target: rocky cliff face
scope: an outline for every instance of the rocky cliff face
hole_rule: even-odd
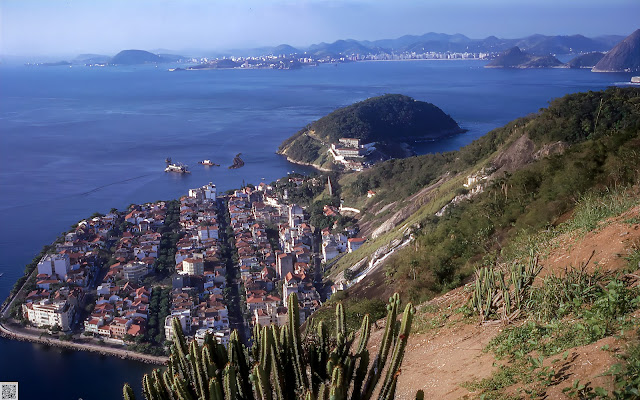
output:
[[[602,58],[595,66],[592,70],[594,72],[635,72],[640,71],[640,29],[639,28],[617,45]]]

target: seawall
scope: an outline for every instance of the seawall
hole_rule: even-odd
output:
[[[156,356],[148,355],[123,349],[119,349],[90,343],[78,343],[71,341],[64,341],[56,338],[48,337],[42,337],[39,335],[13,329],[3,324],[0,324],[0,336],[13,340],[24,341],[74,350],[86,351],[100,354],[101,355],[114,356],[124,359],[128,359],[155,365],[166,365],[169,357]]]

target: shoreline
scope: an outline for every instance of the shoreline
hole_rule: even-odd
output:
[[[136,352],[128,350],[109,347],[91,343],[79,343],[72,341],[64,341],[57,338],[47,337],[42,337],[38,335],[14,330],[6,326],[5,323],[0,323],[0,336],[12,340],[23,341],[41,344],[53,347],[65,348],[65,349],[85,351],[106,356],[110,356],[156,365],[166,365],[169,359],[168,357],[160,356],[155,356]]]
[[[284,157],[290,162],[294,164],[305,166],[313,167],[314,169],[325,172],[332,172],[333,170],[327,168],[323,168],[314,164],[310,163],[307,163],[291,159],[290,157],[283,154],[277,152],[276,154],[278,154]]]
[[[425,58],[423,59],[409,59],[387,60],[358,60],[353,62],[357,63],[364,62],[401,62],[422,61],[490,61],[490,59],[468,58],[455,58],[451,59],[441,58]]]
[[[331,62],[303,65],[298,68],[285,68],[281,69],[277,68],[255,68],[233,67],[225,67],[221,68],[215,67],[208,67],[196,68],[190,67],[178,69],[169,69],[170,72],[189,71],[198,71],[221,70],[291,70],[312,67],[317,67],[321,65],[332,65],[356,63],[369,62],[397,62],[430,61],[483,61],[487,62],[491,60],[487,59],[473,58],[455,58],[451,59],[443,58],[427,58],[423,59],[408,59],[386,60],[359,60],[343,62]]]

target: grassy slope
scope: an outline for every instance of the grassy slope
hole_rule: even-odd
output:
[[[545,271],[536,278],[519,315],[511,324],[500,324],[498,315],[490,316],[488,323],[479,324],[479,318],[469,302],[474,282],[418,306],[398,385],[397,398],[411,398],[418,389],[424,390],[427,398],[455,399],[460,398],[512,399],[523,398],[586,398],[599,393],[601,398],[631,398],[640,378],[640,336],[637,328],[640,316],[639,264],[640,260],[640,186],[630,189],[589,196],[579,201],[572,217],[556,227],[524,236],[512,242],[503,262],[509,264],[528,254],[534,245]],[[351,309],[352,329],[357,327],[356,321],[368,312],[375,318],[383,314],[384,303],[376,298],[347,305],[347,310]],[[605,245],[586,267],[567,274],[564,260],[570,258],[576,268],[590,256],[575,257],[575,249],[596,247],[603,242],[609,243],[623,241],[621,248]],[[378,344],[383,330],[383,321],[378,321],[372,333],[371,348]],[[330,319],[332,315],[332,303],[323,311]],[[349,293],[340,295],[349,304]],[[566,236],[571,238],[572,246],[566,246]]]
[[[335,266],[338,271],[370,255],[378,246],[402,235],[402,228],[415,225],[417,238],[412,250],[403,250],[387,262],[387,275],[392,285],[415,301],[424,299],[460,284],[478,264],[494,262],[502,257],[500,250],[522,231],[532,232],[550,225],[560,216],[570,210],[582,194],[637,182],[640,159],[640,142],[638,135],[640,124],[640,90],[613,88],[606,91],[569,95],[554,101],[537,115],[520,119],[492,132],[458,152],[424,156],[392,161],[353,177],[343,179],[343,196],[347,199],[360,197],[370,188],[380,193],[374,198],[383,204],[396,201],[401,207],[403,199],[439,178],[445,172],[455,173],[457,177],[439,189],[437,195],[390,232],[356,252],[345,257]],[[495,179],[483,193],[472,200],[459,204],[441,218],[433,218],[433,213],[458,193],[463,178],[485,166],[499,154],[504,153],[515,140],[526,134],[535,144],[536,150],[558,141],[572,146],[563,153],[521,165],[519,169],[508,171]],[[376,219],[365,205],[363,220]],[[417,267],[417,278],[413,279]]]

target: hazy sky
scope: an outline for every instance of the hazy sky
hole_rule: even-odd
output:
[[[429,32],[461,33],[473,38],[481,38],[491,35],[508,38],[521,37],[535,33],[550,34],[582,34],[589,36],[608,34],[628,35],[639,27],[640,0],[446,0],[308,0],[304,1],[282,0],[0,0],[0,55],[70,55],[82,53],[98,53],[111,55],[123,49],[169,49],[183,53],[254,47],[286,43],[296,46],[305,46],[323,41],[330,42],[340,39],[370,39],[393,38],[408,34],[421,34]]]

